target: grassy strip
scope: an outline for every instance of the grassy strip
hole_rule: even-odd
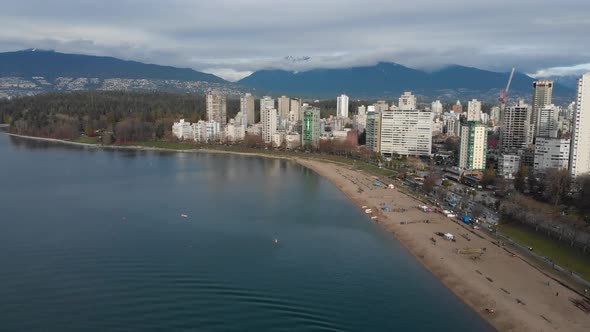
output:
[[[100,142],[98,138],[99,137],[93,137],[83,136],[70,140],[73,142],[88,144],[99,144]]]
[[[585,254],[578,250],[547,236],[541,232],[537,232],[525,226],[516,224],[505,224],[498,226],[498,230],[503,234],[509,237],[514,241],[524,246],[533,248],[536,254],[550,258],[556,264],[579,275],[586,280],[590,280],[590,256]]]

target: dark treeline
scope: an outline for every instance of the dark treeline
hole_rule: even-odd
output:
[[[86,91],[82,92],[44,94],[35,96],[10,99],[0,99],[0,122],[11,124],[11,131],[19,134],[58,138],[77,138],[83,133],[92,137],[97,131],[111,133],[119,141],[127,141],[161,139],[170,134],[172,123],[181,117],[193,122],[206,118],[205,95],[177,94],[158,92],[145,93],[130,92]],[[228,117],[232,117],[239,111],[239,100],[230,98],[227,102]]]

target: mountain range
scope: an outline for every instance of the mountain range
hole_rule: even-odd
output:
[[[474,98],[485,99],[485,97],[496,98],[499,94],[499,90],[505,87],[510,73],[501,73],[457,65],[450,66],[430,72],[410,68],[394,63],[379,63],[371,66],[337,69],[318,69],[301,72],[278,70],[263,70],[255,72],[249,76],[242,79],[237,83],[256,89],[260,94],[271,93],[287,93],[312,97],[333,96],[343,93],[357,97],[393,97],[398,96],[405,91],[411,91],[419,95],[444,99],[461,98]],[[522,73],[516,72],[511,85],[511,92],[513,96],[526,96],[531,94],[534,79]],[[573,88],[556,83],[554,90],[555,96],[573,96]]]
[[[276,95],[283,94],[308,98],[333,98],[342,92],[356,98],[395,98],[405,91],[410,91],[427,99],[437,99],[448,100],[474,98],[482,100],[496,100],[499,95],[499,90],[505,86],[508,79],[508,73],[501,73],[456,65],[449,66],[435,71],[426,71],[410,68],[399,64],[382,62],[372,66],[335,69],[316,69],[299,72],[280,70],[259,70],[233,84],[217,76],[187,68],[180,68],[123,60],[111,57],[71,54],[35,49],[0,54],[0,98],[49,92],[96,89],[103,90],[157,90],[193,93],[202,93],[214,89],[230,94],[237,94],[248,91],[260,96],[265,94]],[[517,71],[511,86],[511,97],[530,96],[534,79]],[[553,92],[556,97],[573,98],[575,90],[556,81]]]

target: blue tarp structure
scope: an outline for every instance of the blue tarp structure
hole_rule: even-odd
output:
[[[472,219],[471,218],[467,216],[463,216],[461,219],[461,221],[463,221],[465,223],[471,223],[472,221]]]
[[[456,202],[454,201],[450,201],[449,204],[451,207],[455,207],[456,206]]]
[[[378,187],[382,186],[381,185],[381,183],[379,182],[375,182],[374,185]]]
[[[384,211],[388,212],[392,211],[392,208],[390,206],[386,206],[382,208]]]

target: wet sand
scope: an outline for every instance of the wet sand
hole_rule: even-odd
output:
[[[315,171],[332,182],[360,207],[365,206],[371,208],[383,228],[394,235],[418,260],[460,298],[477,312],[493,326],[500,331],[590,331],[590,316],[574,306],[569,299],[581,297],[576,293],[554,281],[528,263],[520,255],[513,256],[510,251],[493,243],[495,240],[480,230],[472,230],[441,214],[424,212],[418,208],[422,203],[416,199],[405,194],[397,189],[378,188],[373,185],[376,179],[363,171],[347,166],[305,159],[295,159],[298,163]],[[433,234],[436,232],[451,233],[455,236],[456,242],[452,242]],[[482,255],[471,253],[464,249],[481,249],[486,248]],[[391,206],[395,211],[383,212],[382,206]],[[494,313],[490,313],[485,309],[493,309]]]

